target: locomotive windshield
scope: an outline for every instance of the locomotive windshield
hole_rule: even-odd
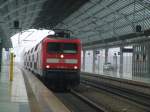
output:
[[[73,43],[48,43],[47,49],[48,51],[48,53],[69,53],[73,54],[77,53],[77,44]]]

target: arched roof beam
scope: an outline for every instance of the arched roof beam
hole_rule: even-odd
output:
[[[116,30],[118,29],[122,29],[122,28],[127,26],[130,25],[129,22],[128,24],[117,27]],[[89,37],[97,35],[98,34],[93,34],[95,35],[91,34],[90,35],[88,34]],[[104,33],[109,32],[109,30],[106,30],[101,33]],[[144,20],[139,20],[134,23],[137,23],[142,21]],[[84,33],[89,32],[91,31],[89,30],[85,31],[84,32]],[[148,18],[144,18],[148,20],[150,18],[146,17]],[[83,32],[82,34],[79,35],[82,36]],[[134,32],[133,31],[133,33],[134,33]]]
[[[100,9],[91,15],[91,16],[84,18],[84,21],[90,19],[92,15],[93,16],[94,16],[99,13],[105,9],[105,7],[108,7],[113,4],[117,2],[118,0],[113,1],[112,3],[108,4],[105,6],[104,5],[102,9]],[[81,16],[86,13],[87,15],[86,11],[87,12],[92,8],[89,9],[82,13],[78,16],[73,18],[71,21],[75,20],[77,17]],[[75,26],[81,23],[82,21],[82,20],[77,23],[73,23],[75,24],[70,25],[70,27],[73,26]],[[98,4],[97,2],[97,5],[99,5],[102,1]],[[107,17],[109,15],[108,13]],[[95,5],[92,7],[93,8]]]
[[[21,19],[22,16],[27,15],[34,13],[40,12],[42,9],[38,9],[30,11],[29,11],[26,13],[24,13],[18,16],[13,18],[9,21],[5,24],[8,24],[12,22],[17,19]],[[31,17],[27,17],[26,19],[30,18]]]
[[[95,5],[95,3],[94,3],[91,1],[90,0],[87,4],[89,3],[92,4],[89,8],[83,11],[84,10],[78,10],[79,13],[80,11],[80,13],[71,19],[70,19],[63,23],[67,23],[65,22],[69,23],[73,22],[72,21],[86,13],[91,9],[94,7],[95,7],[96,4],[97,4],[97,5],[101,4],[103,0],[98,0]],[[69,27],[68,28],[72,27],[72,25]],[[115,2],[117,1],[119,0],[115,0]],[[113,1],[113,3],[114,3],[114,2]],[[82,9],[82,8],[81,7],[81,9]],[[75,13],[76,13],[76,12],[75,11]],[[70,15],[70,17],[71,17],[71,16]],[[85,17],[85,19],[86,19],[86,18]],[[65,20],[64,19],[64,21],[65,21]]]
[[[127,17],[132,15],[140,11],[144,10],[145,9],[140,9],[142,10],[136,11],[135,12],[128,14],[130,15],[124,15]],[[99,26],[100,27],[102,27],[109,23],[115,22],[114,21],[113,19],[112,21],[110,21],[107,23],[105,23]],[[110,14],[107,15],[100,18],[99,19],[101,20],[105,18],[110,15]],[[85,25],[77,28],[81,29],[83,29],[81,28],[88,26],[88,24],[85,26]],[[119,18],[115,20],[116,21],[117,21],[121,18]],[[120,9],[124,9],[122,8],[118,9],[119,12]],[[77,23],[78,25],[81,21],[78,23]],[[110,13],[112,14],[113,13],[115,12]],[[125,7],[126,7],[126,6],[125,5]],[[90,23],[89,22],[89,24],[90,24]],[[75,26],[75,25],[74,24],[74,26]]]
[[[104,18],[107,18],[110,15],[115,13],[111,11],[110,13],[104,16],[99,18],[97,17],[99,20],[103,20]],[[118,11],[128,6],[125,6],[120,8],[115,11]],[[97,12],[92,15],[95,15],[98,14],[99,12]],[[81,21],[78,23],[73,25],[76,25],[79,24]],[[104,9],[100,11],[104,11]],[[105,9],[106,9],[106,8]]]
[[[7,5],[11,2],[15,0],[7,0],[6,2],[1,4],[0,6],[0,10],[1,9]]]
[[[127,15],[120,13],[118,9],[114,11],[112,11],[114,10],[109,7],[104,7],[111,12],[114,12],[114,17],[115,15],[115,14],[122,18],[126,20],[128,24],[129,23],[131,25],[133,33],[135,30],[135,28],[133,22],[128,19],[127,16]],[[116,22],[116,19],[114,19],[114,26]],[[128,6],[127,4],[126,8]],[[114,29],[113,29],[114,31],[116,30]]]
[[[4,15],[3,14],[3,18],[5,18],[10,15],[11,15],[16,12],[27,7],[34,5],[40,4],[46,1],[47,0],[38,0],[40,1],[35,1],[28,4],[25,4],[20,7],[15,9],[16,10],[13,10],[8,13]]]
[[[147,9],[150,10],[150,1],[148,1],[146,2],[146,0],[136,0],[137,3],[138,3]],[[145,3],[144,3],[145,2]]]
[[[87,11],[94,7],[96,4],[100,4],[103,0],[90,0],[91,3],[94,4],[93,6],[90,7],[89,9],[86,10],[85,11],[80,13],[81,14],[72,19],[72,22],[76,17],[82,16],[82,14],[83,14],[89,11]],[[83,18],[87,20],[87,19],[90,19],[90,21],[92,21],[93,25],[98,26],[95,21],[92,20],[95,18],[97,19],[98,18],[90,15],[87,18]],[[116,3],[118,0],[113,1],[111,4],[108,4],[106,6],[112,5],[112,4]],[[71,26],[67,25],[68,30],[69,28],[74,27],[75,28],[74,25],[71,25]],[[91,30],[95,31],[95,30],[93,30],[93,28],[95,29],[95,27],[91,28]],[[78,28],[76,28],[78,33]],[[104,8],[99,10],[103,10]],[[104,20],[105,23],[107,22]],[[93,15],[95,15],[94,13]],[[96,31],[97,32],[98,30]],[[79,23],[81,22],[81,21]],[[79,12],[80,12],[80,11]],[[88,14],[88,13],[87,13]],[[70,20],[71,21],[71,20]],[[103,20],[102,20],[103,21]],[[68,21],[67,21],[68,22]],[[99,33],[99,32],[98,33]]]
[[[36,17],[32,17],[32,19],[28,18],[26,19],[22,25],[24,27],[29,27],[27,28],[32,27],[32,24],[31,24],[34,20]],[[30,19],[30,20],[29,21],[29,19]]]
[[[81,13],[79,13],[81,14],[75,17],[69,21],[66,22],[70,22],[83,15],[83,14],[87,14],[87,12],[97,5],[100,5],[101,4],[103,0],[102,0],[100,1],[95,4],[94,5],[91,1],[89,2],[93,4],[90,8],[89,8],[83,12]],[[104,7],[109,6],[117,2],[119,0],[116,0],[112,2],[111,3],[106,5],[106,6]],[[104,10],[104,8],[103,8],[99,10],[93,14],[94,15],[99,12]],[[86,19],[90,18],[88,17],[86,18],[84,19]],[[93,15],[91,15],[91,16],[92,16]]]

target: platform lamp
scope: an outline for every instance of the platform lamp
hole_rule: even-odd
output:
[[[136,25],[136,32],[142,32],[142,28],[141,25]]]
[[[13,25],[15,29],[19,29],[19,20],[15,20],[13,23]]]

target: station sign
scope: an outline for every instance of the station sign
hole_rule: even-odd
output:
[[[124,48],[123,47],[122,52],[132,53],[133,52],[133,48]]]
[[[5,48],[5,51],[9,51],[9,48]]]
[[[100,54],[100,51],[96,50],[98,51],[95,51],[96,54]]]

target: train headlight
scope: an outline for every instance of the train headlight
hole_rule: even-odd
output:
[[[74,66],[74,69],[78,69],[78,67],[76,66]]]
[[[62,54],[59,56],[62,58],[64,58],[64,55]]]
[[[51,67],[48,65],[46,65],[46,68],[49,69]]]

